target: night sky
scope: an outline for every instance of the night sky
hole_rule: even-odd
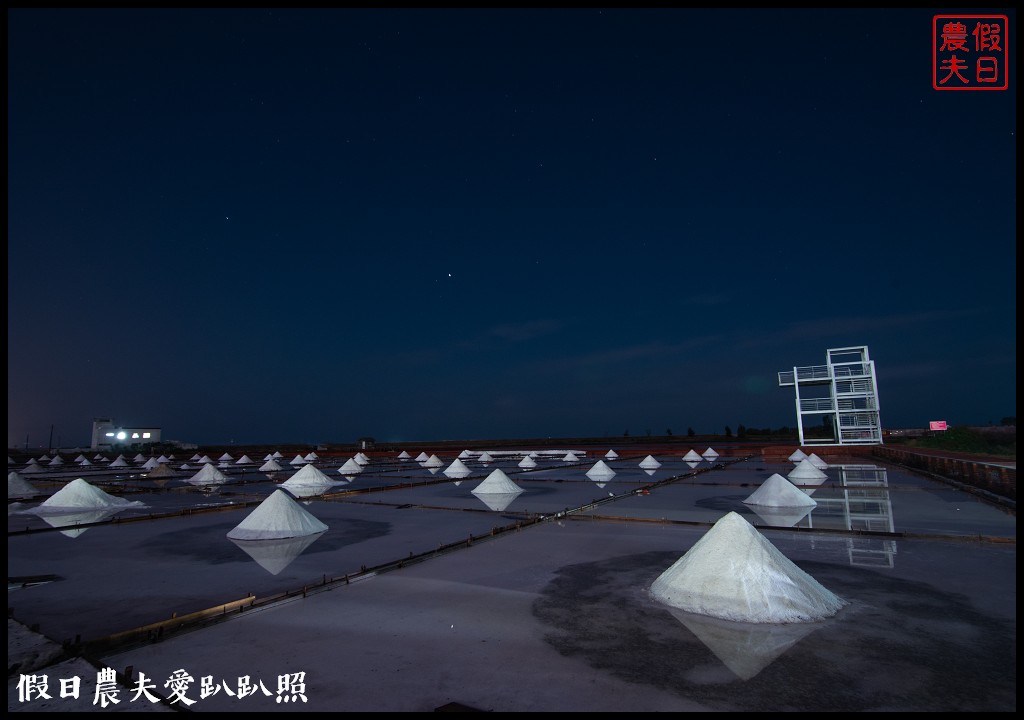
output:
[[[1016,27],[1013,9],[987,11],[1009,15],[1009,90],[949,93],[932,88],[932,16],[946,10],[848,10],[198,10],[8,10],[8,446],[45,445],[88,445],[93,416],[162,429],[164,438],[206,444],[353,442],[367,434],[381,441],[685,434],[796,424],[792,388],[778,388],[777,371],[824,363],[827,348],[867,345],[876,364],[884,428],[926,427],[931,419],[980,426],[1016,414]]]

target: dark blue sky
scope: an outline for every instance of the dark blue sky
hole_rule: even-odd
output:
[[[932,17],[938,10],[847,10],[8,10],[8,446],[45,446],[51,428],[64,445],[87,444],[93,416],[163,429],[163,437],[200,443],[351,442],[363,435],[395,440],[683,433],[795,424],[792,389],[777,387],[777,371],[824,363],[826,348],[868,344],[877,368],[884,427],[994,423],[1016,413],[1016,25],[1009,14],[1009,91],[947,92],[932,89]]]

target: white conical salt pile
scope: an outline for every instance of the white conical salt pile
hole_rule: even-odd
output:
[[[234,459],[229,453],[225,452],[218,459],[219,462],[232,462]]]
[[[307,464],[307,462],[302,455],[297,454],[291,461],[289,461],[291,465],[295,466]]]
[[[427,460],[431,457],[424,452],[422,452],[414,459],[418,462],[422,463],[427,461]]]
[[[435,454],[432,454],[422,465],[427,468],[441,468],[444,464],[442,460]]]
[[[49,461],[49,466],[60,466],[64,464],[64,460],[62,459],[60,455],[56,455],[54,458]]]
[[[781,623],[810,622],[834,616],[846,603],[789,560],[738,513],[732,511],[722,518],[677,561],[653,582],[650,589],[652,596],[661,602],[684,611],[746,623]]]
[[[27,465],[39,465],[38,461],[34,458],[30,458],[27,462]]]
[[[708,447],[703,454],[703,458],[709,462],[713,462],[720,455],[710,447]]]
[[[408,460],[412,457],[411,456],[408,452],[403,450],[397,455],[398,459],[402,461]]]
[[[568,451],[562,458],[562,462],[574,462],[578,461],[578,458],[573,451]]]
[[[46,454],[44,454],[38,458],[38,461],[42,463],[43,462],[49,462],[51,458]]]
[[[152,471],[147,474],[147,478],[156,478],[171,477],[176,473],[166,464],[162,463],[158,463],[156,467]]]
[[[488,463],[493,462],[493,457],[487,452],[485,451],[481,453],[478,459],[480,462],[485,464]]]
[[[57,513],[86,509],[125,508],[130,507],[145,507],[144,503],[137,501],[131,501],[111,495],[87,482],[83,478],[78,478],[69,483],[37,507],[29,511],[40,515],[52,512]]]
[[[143,469],[149,470],[153,469],[159,465],[156,459],[151,457],[142,465]]]
[[[749,505],[790,508],[817,507],[817,502],[783,476],[777,473],[772,475],[755,491],[742,502]]]
[[[699,462],[703,460],[703,457],[691,448],[682,459],[688,462]]]
[[[199,463],[204,464],[212,464],[213,460],[207,455],[203,455],[198,461]]]
[[[314,462],[320,458],[315,452],[312,451],[306,455],[304,459],[308,462]]]
[[[807,458],[807,460],[820,470],[824,470],[828,468],[828,464],[815,453],[812,452]]]
[[[287,490],[295,497],[310,497],[320,495],[337,484],[314,465],[310,463],[305,465],[294,475],[280,486]]]
[[[283,459],[283,455],[279,451],[275,451],[273,454],[273,458],[277,460],[282,459]]]
[[[309,536],[325,531],[329,528],[305,509],[290,495],[279,487],[258,506],[238,525],[226,535],[233,540],[267,540]]]
[[[196,462],[200,461],[202,457],[200,454],[196,453],[190,459],[191,461]]]
[[[93,463],[88,460],[87,458],[83,458],[83,460],[78,463],[79,465],[83,467],[92,466]]]
[[[616,474],[615,471],[602,460],[598,460],[592,468],[586,473],[587,477],[593,480],[607,480],[611,478]]]
[[[618,454],[613,450],[611,449],[604,455],[608,459],[614,459],[618,458]]]
[[[141,463],[145,462],[146,458],[145,456],[140,453],[138,453],[133,459],[133,461],[137,463]]]
[[[109,467],[127,467],[129,466],[126,460],[122,456],[118,456],[114,461],[110,463]]]
[[[499,467],[490,473],[472,492],[477,495],[482,494],[505,494],[523,492],[522,488],[514,483]]]
[[[188,463],[184,463],[178,468],[181,470],[189,470],[194,469]]]
[[[98,453],[98,454],[94,456],[93,460],[96,461],[105,462],[109,462],[108,458],[107,458],[103,455]]]
[[[280,471],[284,468],[280,465],[271,455],[269,460],[259,467],[260,472],[273,472]]]
[[[244,454],[234,463],[238,465],[254,464],[254,462],[247,454]]]
[[[799,447],[788,457],[788,460],[794,463],[798,463],[808,457]]]
[[[447,469],[443,470],[445,475],[450,478],[464,478],[471,474],[470,468],[460,459],[456,458]]]
[[[370,464],[370,459],[364,453],[360,452],[354,456],[354,460],[359,464],[364,466]]]
[[[463,460],[467,459],[471,457],[471,453],[467,450],[469,449],[465,449],[458,455],[457,459]]]
[[[269,453],[268,454],[264,456],[263,461],[266,462],[274,459],[273,454]]]
[[[805,458],[796,465],[796,467],[786,476],[797,484],[810,484],[805,481],[823,481],[829,477],[824,471],[819,469],[811,462],[809,458]]]
[[[363,468],[354,458],[350,458],[338,470],[339,474],[351,477],[362,472]]]
[[[162,454],[162,455],[157,458],[157,462],[162,463],[166,463],[170,462],[172,458],[170,458]]]
[[[204,464],[200,470],[192,477],[186,481],[196,485],[213,485],[227,482],[228,478],[213,464]]]
[[[661,463],[652,456],[648,454],[644,460],[639,463],[639,467],[648,470],[655,470],[660,467],[661,467]]]
[[[81,463],[83,459],[84,460],[87,459],[83,454],[79,454],[74,460],[74,462],[79,463]]]
[[[525,456],[517,465],[522,468],[535,468],[537,465],[536,461],[530,456]]]
[[[41,494],[39,490],[26,480],[16,471],[10,471],[8,474],[8,498],[28,498]]]

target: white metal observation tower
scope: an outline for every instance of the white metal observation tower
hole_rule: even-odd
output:
[[[827,349],[827,364],[817,366],[795,367],[790,371],[779,372],[779,387],[794,387],[800,445],[863,445],[882,444],[882,433],[874,362],[870,358],[867,346]]]

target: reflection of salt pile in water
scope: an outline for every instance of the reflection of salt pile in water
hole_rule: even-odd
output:
[[[776,527],[794,527],[813,510],[815,506],[797,507],[790,508],[784,507],[772,507],[760,505],[752,505],[751,509],[768,525]]]
[[[784,477],[776,473],[772,475],[753,493],[742,502],[746,504],[759,506],[789,508],[816,507],[817,503],[805,493]]]
[[[327,526],[302,507],[294,498],[282,489],[277,489],[258,506],[238,525],[226,535],[233,540],[273,540],[308,536],[317,534],[327,530]]]
[[[491,509],[497,511],[504,511],[512,501],[522,493],[523,489],[512,481],[499,467],[491,472],[472,492]]]
[[[650,589],[652,596],[663,603],[687,612],[747,623],[786,623],[814,621],[835,615],[847,603],[821,585],[787,558],[738,513],[730,512],[722,518],[677,561],[654,581]]]
[[[35,496],[41,494],[39,490],[25,479],[16,471],[10,471],[8,475],[8,498],[26,498]]]
[[[289,565],[308,547],[322,536],[323,532],[300,537],[278,539],[248,540],[241,540],[230,538],[233,543],[245,552],[255,561],[272,575],[277,575]]]
[[[322,494],[337,484],[312,464],[306,464],[294,475],[283,483],[281,487],[287,490],[296,497],[310,497]]]
[[[669,608],[669,612],[709,648],[722,662],[725,666],[741,679],[747,680],[755,676],[792,646],[819,627],[813,623],[765,624],[742,623],[680,611],[675,608]]]

